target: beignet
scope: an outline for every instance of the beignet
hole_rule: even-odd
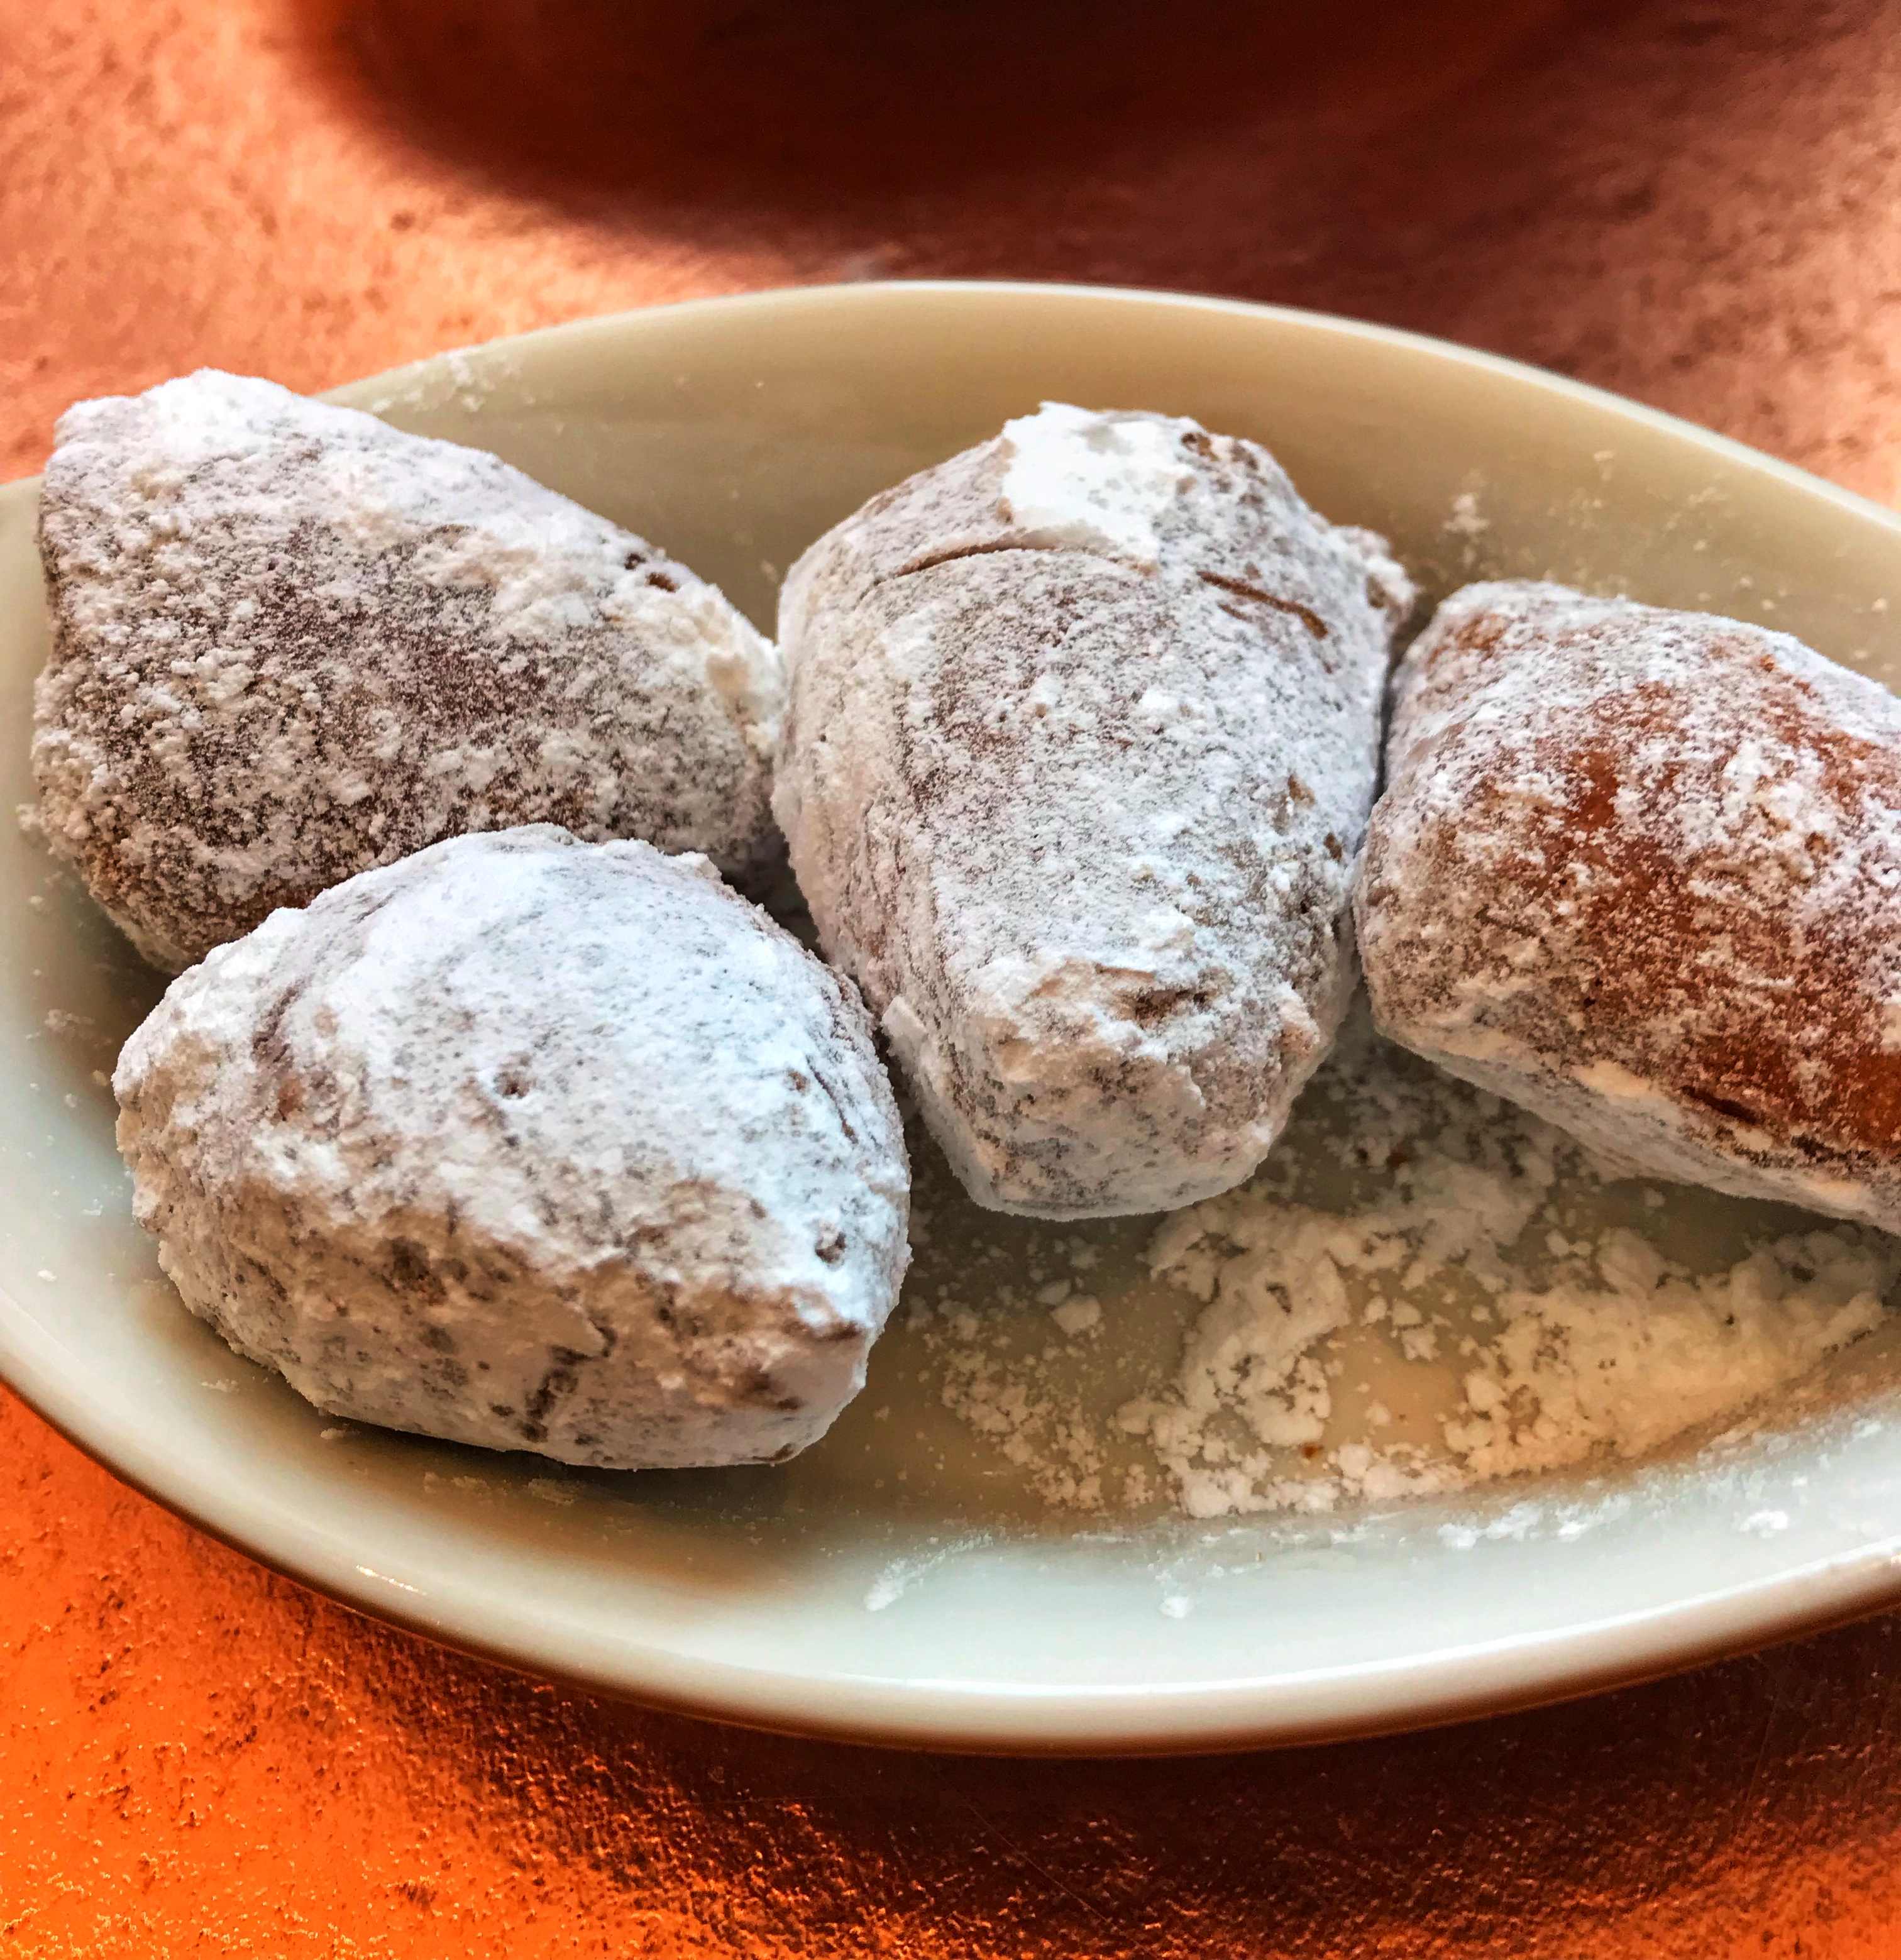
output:
[[[1294,1096],[1332,1042],[1353,978],[1346,907],[1376,778],[1380,710],[1393,631],[1412,592],[1380,539],[1317,517],[1266,450],[1183,419],[1052,406],[877,498],[814,545],[788,576],[779,616],[789,700],[774,804],[827,955],[858,978],[956,1172],[980,1204],[1056,1219],[1161,1211],[1213,1195],[1247,1178],[1279,1134]]]
[[[148,959],[170,972],[349,876],[454,835],[550,820],[594,841],[626,835],[708,854],[735,877],[763,876],[780,848],[768,803],[782,689],[775,652],[715,590],[641,539],[479,450],[403,434],[368,415],[306,399],[270,383],[206,371],[131,397],[81,402],[61,418],[40,500],[40,546],[53,618],[54,646],[36,690],[33,761],[48,840]]]
[[[1657,1175],[1901,1229],[1901,701],[1784,635],[1732,620],[1587,597],[1552,584],[1474,584],[1450,597],[1402,663],[1387,751],[1389,783],[1374,816],[1356,909],[1367,982],[1381,1031],[1463,1077],[1526,1106],[1609,1154]]]
[[[907,1262],[908,1170],[896,1107],[855,993],[696,856],[670,858],[638,842],[589,845],[550,826],[454,838],[272,917],[181,977],[125,1047],[113,1081],[137,1213],[187,1305],[237,1348],[333,1414],[572,1463],[628,1468],[780,1460],[816,1440],[863,1382],[867,1352],[893,1306]]]

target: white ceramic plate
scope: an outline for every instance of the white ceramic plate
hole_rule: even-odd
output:
[[[1850,1348],[1751,1436],[1643,1465],[1543,1479],[1529,1526],[1525,1484],[1349,1519],[1185,1521],[1043,1513],[1010,1463],[946,1413],[924,1337],[897,1326],[875,1357],[871,1386],[823,1445],[787,1469],[638,1476],[583,1474],[333,1424],[231,1353],[181,1309],[130,1217],[104,1074],[160,983],[11,822],[0,840],[0,1373],[51,1422],[120,1475],[228,1543],[366,1611],[534,1671],[654,1702],[772,1727],[956,1748],[1114,1751],[1237,1747],[1441,1721],[1654,1673],[1868,1609],[1901,1595],[1901,1344],[1884,1328]],[[1901,525],[1890,513],[1712,435],[1559,379],[1398,332],[1241,304],[1097,290],[915,285],[810,290],[699,304],[577,324],[434,361],[339,393],[406,428],[479,444],[668,546],[769,627],[775,578],[807,542],[875,490],[981,438],[1043,397],[1180,412],[1269,443],[1324,512],[1384,530],[1436,591],[1485,571],[1536,574],[1762,619],[1887,680],[1901,673],[1887,600],[1901,598]],[[0,805],[25,802],[30,687],[46,644],[30,483],[0,492]],[[974,1229],[1007,1273],[1036,1255],[1033,1237],[934,1199],[935,1273],[968,1271]],[[1166,1350],[1195,1303],[1103,1278],[1114,1340]],[[1148,1227],[1103,1227],[1108,1275]]]

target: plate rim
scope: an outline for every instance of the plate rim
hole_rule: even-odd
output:
[[[41,1402],[12,1371],[8,1322],[21,1311],[11,1293],[0,1287],[0,1382],[88,1460],[191,1528],[299,1587],[446,1650],[527,1677],[642,1708],[778,1735],[864,1746],[1001,1758],[1152,1758],[1235,1754],[1395,1736],[1591,1698],[1853,1623],[1901,1600],[1901,1534],[1701,1596],[1545,1635],[1515,1635],[1359,1666],[1190,1684],[1100,1688],[888,1681],[855,1675],[787,1675],[709,1659],[681,1659],[654,1647],[631,1650],[657,1663],[645,1678],[554,1660],[451,1625],[403,1602],[393,1578],[377,1586],[361,1583],[359,1567],[317,1575],[321,1562],[250,1538],[135,1463],[136,1447],[110,1457],[60,1413],[66,1397],[55,1386]],[[1584,1666],[1565,1664],[1572,1647],[1588,1644],[1614,1648]],[[1419,1675],[1438,1677],[1431,1693],[1407,1691]],[[1760,1611],[1763,1602],[1787,1594],[1785,1611]],[[1518,1661],[1501,1679],[1500,1660]]]
[[[329,1556],[308,1524],[271,1522],[247,1510],[243,1494],[220,1490],[110,1418],[107,1402],[86,1397],[36,1349],[56,1346],[17,1299],[0,1287],[0,1382],[80,1453],[186,1524],[291,1582],[457,1652],[591,1694],[779,1733],[874,1745],[990,1755],[1134,1756],[1231,1752],[1403,1732],[1560,1702],[1639,1683],[1837,1626],[1901,1601],[1901,1532],[1728,1587],[1602,1621],[1444,1647],[1398,1659],[1177,1685],[997,1684],[782,1673],[643,1646],[618,1649],[626,1662],[613,1671],[473,1631],[484,1609],[470,1605],[433,1613],[406,1603],[392,1582]],[[1308,310],[1199,294],[1069,282],[936,279],[802,285],[595,314],[440,353],[325,392],[328,399],[420,380],[452,354],[495,353],[618,335],[647,323],[838,304],[912,304],[925,299],[1074,300],[1263,319],[1388,350],[1397,346],[1611,414],[1828,503],[1901,538],[1901,514],[1791,463],[1665,411],[1529,364],[1412,331]],[[0,514],[37,496],[39,476],[0,484]]]

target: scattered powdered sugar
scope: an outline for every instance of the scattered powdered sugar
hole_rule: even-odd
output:
[[[981,1341],[975,1316],[965,1313],[951,1321],[951,1340],[941,1344],[944,1405],[994,1446],[1006,1462],[1026,1475],[1033,1490],[1046,1503],[1065,1508],[1094,1511],[1103,1507],[1104,1446],[1087,1401],[1079,1396],[1064,1398],[1050,1395],[1033,1356],[1017,1363]]]
[[[1100,1324],[1100,1303],[1093,1297],[1084,1295],[1066,1300],[1051,1309],[1051,1317],[1065,1335],[1073,1337],[1094,1330]]]
[[[1670,1263],[1651,1243],[1626,1230],[1607,1233],[1597,1248],[1595,1267],[1572,1261],[1564,1278],[1540,1293],[1514,1290],[1499,1303],[1505,1326],[1463,1382],[1470,1419],[1447,1424],[1447,1442],[1481,1476],[1563,1467],[1604,1443],[1625,1456],[1637,1456],[1769,1393],[1877,1324],[1898,1268],[1893,1247],[1826,1229],[1786,1236],[1759,1248],[1725,1271],[1699,1278]]]
[[[1491,520],[1482,514],[1477,492],[1468,490],[1454,497],[1450,514],[1441,527],[1442,532],[1460,542],[1463,568],[1470,571],[1476,562],[1479,542],[1492,528]]]
[[[1901,1275],[1901,1242],[1870,1229],[1772,1212],[1683,1186],[1645,1185],[1527,1113],[1438,1072],[1374,1036],[1361,1009],[1303,1102],[1282,1145],[1247,1185],[1159,1220],[1129,1221],[1120,1249],[1078,1233],[1033,1248],[979,1248],[962,1283],[910,1312],[945,1405],[1044,1505],[1087,1512],[1149,1507],[1160,1497],[1196,1518],[1266,1511],[1330,1512],[1351,1503],[1452,1493],[1482,1482],[1645,1455],[1732,1421],[1877,1325]],[[1542,1512],[1522,1503],[1479,1530],[1494,1536],[1530,1529]],[[1028,1270],[1029,1288],[985,1282]],[[1140,1328],[1161,1326],[1143,1353]]]
[[[1739,1529],[1765,1537],[1772,1537],[1788,1529],[1791,1521],[1788,1512],[1778,1510],[1762,1510],[1742,1519],[1738,1526]]]
[[[941,1543],[935,1537],[930,1541],[932,1548],[925,1552],[893,1560],[879,1571],[865,1592],[863,1604],[867,1611],[874,1612],[886,1610],[935,1570],[966,1554],[985,1549],[992,1542],[988,1534],[979,1532],[961,1535]]]

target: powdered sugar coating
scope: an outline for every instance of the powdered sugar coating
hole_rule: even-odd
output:
[[[366,414],[311,402],[269,383],[205,371],[132,397],[81,402],[62,418],[40,503],[40,545],[53,612],[54,649],[36,692],[33,761],[49,839],[149,959],[175,971],[285,905],[447,835],[549,819],[593,840],[629,835],[707,852],[737,876],[763,869],[779,848],[767,803],[782,692],[775,652],[714,589],[637,537],[477,450],[401,434]]]
[[[1470,586],[1448,600],[1403,663],[1388,750],[1389,786],[1374,816],[1357,913],[1369,991],[1383,1031],[1461,1076],[1523,1103],[1598,1147],[1663,1175],[1901,1229],[1901,701],[1785,635],[1736,621],[1593,598],[1549,584]]]
[[[450,840],[272,917],[180,978],[125,1048],[113,1081],[138,1214],[191,1310],[327,1412],[475,1444],[620,1468],[779,1459],[815,1441],[858,1388],[907,1265],[908,1170],[896,1109],[856,994],[696,856],[669,858],[638,842],[590,846],[549,826]]]
[[[1412,595],[1380,540],[1319,519],[1264,450],[1180,419],[1049,405],[992,440],[881,495],[813,546],[787,578],[779,617],[789,701],[774,804],[828,955],[857,978],[914,1085],[926,1120],[974,1198],[993,1208],[1056,1218],[1170,1208],[1228,1188],[1253,1169],[1333,1038],[1353,976],[1344,914],[1375,781],[1380,705],[1393,626]]]

